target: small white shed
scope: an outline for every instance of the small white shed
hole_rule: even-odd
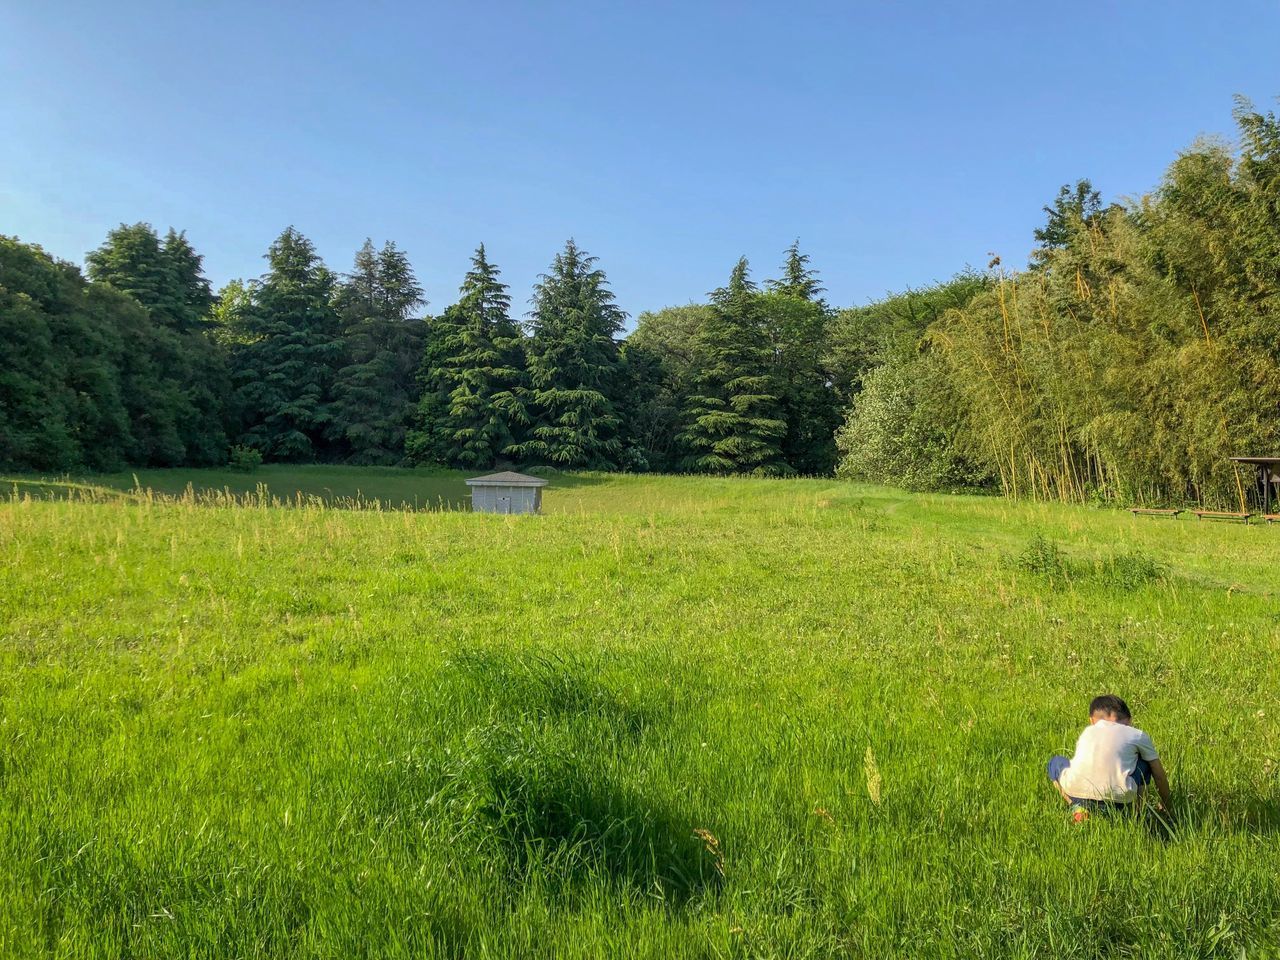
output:
[[[514,472],[507,471],[465,480],[466,484],[471,488],[472,506],[473,512],[508,514],[535,514],[541,511],[541,488],[547,484],[547,480]]]

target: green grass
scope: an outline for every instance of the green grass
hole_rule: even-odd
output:
[[[366,467],[266,465],[248,473],[227,469],[141,469],[81,477],[0,477],[0,491],[41,498],[92,497],[114,499],[113,494],[129,494],[140,489],[178,497],[190,486],[194,495],[203,496],[225,492],[241,495],[254,494],[264,485],[271,495],[287,501],[315,498],[332,505],[344,505],[350,501],[377,501],[390,508],[408,507],[415,509],[456,508],[468,502],[468,489],[463,481],[468,474],[445,470]]]
[[[1145,520],[1110,511],[903,493],[833,482],[584,476],[552,479],[543,518],[497,517],[450,511],[336,510],[319,500],[217,507],[153,497],[14,498],[0,505],[0,957],[1146,957],[1273,956],[1280,945],[1279,529]],[[1092,694],[1121,692],[1166,757],[1179,815],[1171,837],[1137,821],[1070,823],[1042,774],[1048,754],[1071,749]],[[412,471],[270,470],[245,481],[411,504]],[[145,484],[182,491],[183,476],[138,475]]]

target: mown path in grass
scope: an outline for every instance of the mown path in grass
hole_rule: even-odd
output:
[[[550,485],[545,517],[292,508],[12,500],[0,505],[0,956],[744,956],[1234,956],[1280,943],[1280,734],[1280,585],[1274,571],[1280,530],[1138,520],[1119,512],[959,497],[925,497],[834,482],[584,477]],[[1122,693],[1167,758],[1180,815],[1171,839],[1129,822],[1070,825],[1042,776],[1047,754],[1071,748],[1092,694]]]

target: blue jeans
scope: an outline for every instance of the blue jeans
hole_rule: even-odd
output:
[[[1069,765],[1069,761],[1064,755],[1053,755],[1047,765],[1047,775],[1052,782],[1057,783],[1061,775]],[[1134,780],[1140,790],[1146,786],[1151,780],[1151,767],[1149,762],[1139,757],[1133,772]],[[1117,804],[1107,801],[1071,797],[1071,802],[1086,806],[1122,806],[1125,804]]]

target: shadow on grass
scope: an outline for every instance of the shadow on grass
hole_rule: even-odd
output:
[[[560,489],[572,489],[599,485],[609,481],[614,475],[599,472],[581,473],[570,473],[562,472],[555,468],[532,466],[527,468],[513,467],[513,471],[539,477],[548,481],[548,490]]]
[[[638,737],[653,720],[653,710],[626,700],[598,678],[602,664],[535,652],[505,653],[488,650],[462,651],[448,662],[452,675],[460,681],[464,695],[472,705],[487,704],[492,713],[507,719],[522,718],[541,722],[586,719],[629,738]]]
[[[479,651],[453,657],[440,676],[437,703],[450,722],[435,731],[444,738],[414,754],[415,759],[382,767],[368,790],[373,812],[384,820],[413,820],[404,813],[416,807],[443,830],[443,836],[509,875],[513,892],[531,884],[566,902],[603,886],[617,895],[678,907],[721,883],[719,843],[671,798],[649,790],[624,760],[655,720],[655,711],[628,702],[600,679],[600,659],[571,660],[534,654]],[[460,738],[451,731],[470,720],[470,729]]]
[[[471,796],[472,829],[480,835],[481,842],[501,852],[516,880],[543,884],[554,896],[569,897],[584,883],[601,884],[678,906],[717,886],[721,878],[717,847],[695,832],[697,824],[624,782],[584,751],[545,736],[531,736],[528,730],[494,727],[474,738],[471,760],[453,785]]]
[[[1188,832],[1204,835],[1241,834],[1262,837],[1280,834],[1280,801],[1273,797],[1236,792],[1212,794],[1207,792],[1174,797],[1171,811],[1160,811],[1150,804],[1140,807],[1111,809],[1101,806],[1093,809],[1092,819],[1135,823],[1154,839],[1164,842],[1177,842]]]
[[[0,476],[0,495],[50,500],[77,500],[97,502],[132,502],[153,497],[189,498],[202,505],[226,505],[233,499],[249,499],[252,505],[289,505],[317,503],[336,509],[368,508],[376,504],[379,509],[421,511],[469,511],[470,491],[465,482],[466,478],[491,471],[460,471],[434,467],[368,467],[321,464],[300,465],[270,464],[248,473],[222,468],[153,468],[77,476]],[[548,491],[598,485],[610,479],[607,474],[569,474],[546,468],[529,469],[548,480]]]
[[[1175,798],[1172,822],[1175,835],[1180,829],[1190,828],[1209,833],[1233,833],[1257,836],[1274,836],[1280,833],[1280,799],[1274,796],[1239,791],[1215,792],[1210,788],[1202,792],[1196,789],[1184,798]]]

